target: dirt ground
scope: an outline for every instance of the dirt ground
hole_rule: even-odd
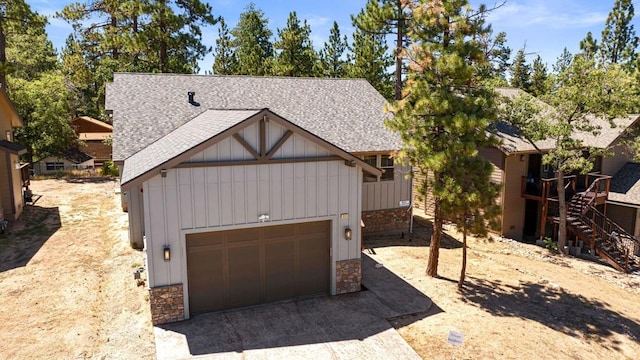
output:
[[[640,359],[640,275],[622,274],[605,265],[572,257],[560,257],[543,248],[506,239],[469,239],[466,283],[460,292],[457,288],[462,259],[460,235],[451,227],[440,251],[438,271],[440,278],[432,278],[425,275],[429,251],[430,223],[417,218],[414,234],[403,239],[398,236],[369,236],[365,243],[365,252],[431,298],[434,304],[430,312],[395,320],[391,323],[424,359],[556,359]],[[452,330],[464,334],[463,344],[457,347],[447,343],[448,333]]]
[[[0,337],[2,341],[0,348],[0,359],[137,359],[154,358],[155,348],[146,291],[133,280],[133,271],[143,264],[142,252],[130,249],[127,239],[127,217],[119,208],[119,196],[115,194],[117,183],[113,180],[70,179],[66,180],[41,180],[31,182],[36,204],[27,206],[20,221],[13,223],[7,234],[0,236]]]
[[[425,359],[535,359],[640,359],[640,275],[622,275],[604,264],[550,254],[546,249],[507,240],[469,240],[467,281],[462,291],[457,290],[462,251],[453,229],[443,244],[440,255],[439,279],[425,276],[430,223],[417,217],[415,234],[401,238],[397,235],[367,237],[365,252],[431,298],[434,304],[430,312],[394,319],[392,323],[415,350]],[[128,246],[126,214],[120,211],[115,180],[33,180],[36,204],[28,206],[21,220],[12,225],[10,234],[0,235],[0,320],[0,359],[90,358],[95,359],[145,359],[154,357],[154,343],[146,289],[133,281],[133,271],[143,264],[142,253]],[[464,334],[463,346],[457,347],[447,344],[447,334],[451,329]]]

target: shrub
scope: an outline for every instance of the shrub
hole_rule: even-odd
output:
[[[119,171],[118,167],[113,164],[113,161],[109,160],[109,161],[104,162],[102,166],[101,167],[101,175],[104,176],[119,176]]]

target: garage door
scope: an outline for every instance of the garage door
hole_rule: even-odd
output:
[[[190,313],[195,314],[276,301],[301,296],[328,293],[330,280],[330,221],[271,226],[246,229],[190,234],[186,236],[189,299]]]

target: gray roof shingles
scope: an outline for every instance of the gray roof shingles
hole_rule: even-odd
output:
[[[113,82],[107,85],[106,109],[113,111],[114,126],[113,143],[113,160],[124,160],[208,109],[262,109],[267,108],[280,116],[328,142],[349,152],[386,151],[401,149],[400,137],[384,127],[385,118],[391,116],[383,111],[387,102],[367,81],[360,79],[333,79],[269,77],[115,73]],[[195,100],[199,106],[188,103],[188,92],[195,92]]]
[[[178,128],[157,140],[128,158],[123,169],[121,183],[126,183],[134,179],[197,146],[226,130],[260,112],[262,110],[207,110]]]
[[[640,205],[640,163],[635,163],[629,162],[622,167],[614,176],[611,181],[610,187],[609,200],[613,201],[637,205]]]

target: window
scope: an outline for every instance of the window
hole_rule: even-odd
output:
[[[64,163],[62,162],[46,162],[46,169],[47,171],[51,171],[64,170]]]
[[[377,167],[377,156],[375,155],[366,155],[363,160],[372,166]],[[363,182],[376,182],[378,177],[365,171],[363,171]]]
[[[381,155],[380,158],[380,168],[386,171],[382,174],[381,179],[381,181],[393,181],[394,179],[394,163],[393,158],[388,155]]]
[[[380,176],[380,181],[394,181],[394,163],[393,158],[388,155],[365,155],[363,159],[364,161],[372,166],[379,168],[386,171]],[[379,180],[376,176],[363,171],[363,182],[376,182]]]

